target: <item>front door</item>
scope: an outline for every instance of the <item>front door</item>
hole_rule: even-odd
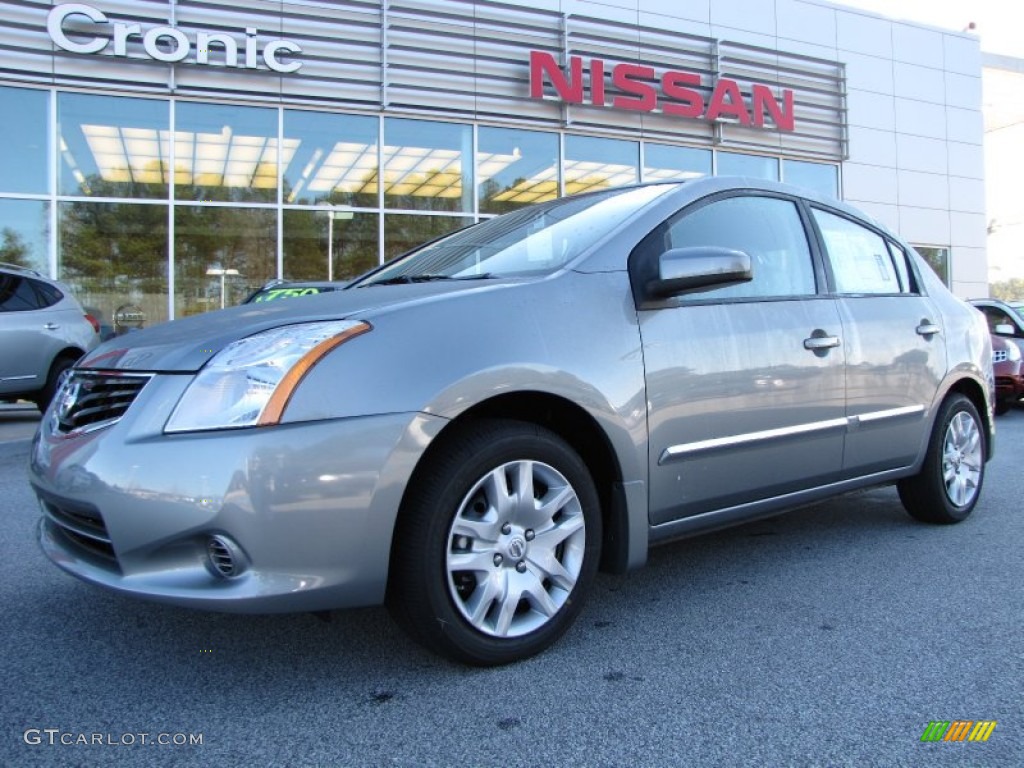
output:
[[[824,278],[814,262],[800,210],[792,200],[777,196],[733,195],[687,208],[640,248],[679,248],[706,244],[740,250],[751,256],[753,279],[747,283],[692,294],[639,310],[647,383],[650,436],[649,460],[651,524],[656,524],[821,485],[837,479],[841,468],[845,427],[844,352],[841,321],[834,299],[818,289]]]

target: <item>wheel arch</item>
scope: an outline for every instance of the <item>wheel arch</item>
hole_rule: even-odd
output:
[[[505,418],[535,424],[550,430],[564,440],[578,453],[590,472],[598,493],[601,509],[603,535],[599,568],[604,572],[621,573],[630,568],[630,507],[623,484],[623,470],[611,441],[596,419],[581,406],[559,395],[536,391],[518,391],[494,396],[467,409],[451,420],[433,440],[418,463],[403,495],[403,499],[416,484],[417,476],[435,452],[443,450],[446,439],[475,420],[493,418]]]
[[[965,377],[958,380],[951,385],[943,395],[939,402],[943,402],[953,394],[961,394],[971,401],[984,423],[985,433],[985,461],[992,459],[994,448],[992,438],[994,434],[993,414],[989,407],[988,399],[982,384],[975,379]]]

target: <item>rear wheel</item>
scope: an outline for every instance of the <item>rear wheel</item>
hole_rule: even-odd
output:
[[[953,394],[943,403],[935,423],[923,465],[918,475],[899,481],[898,490],[902,503],[911,516],[925,522],[944,524],[961,522],[969,516],[978,500],[984,479],[986,450],[984,426],[973,403],[963,395]]]
[[[408,492],[393,543],[388,605],[396,619],[413,638],[430,649],[461,662],[487,667],[524,659],[547,648],[565,632],[578,614],[596,572],[601,538],[601,524],[598,497],[587,468],[573,449],[556,434],[535,425],[508,420],[485,420],[464,427],[429,458]]]

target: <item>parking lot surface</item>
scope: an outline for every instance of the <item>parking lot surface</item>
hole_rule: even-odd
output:
[[[430,656],[401,635],[382,608],[334,613],[327,622],[311,615],[247,616],[201,613],[127,599],[75,581],[47,562],[33,539],[39,512],[25,478],[28,444],[0,436],[0,591],[4,617],[1,765],[266,766],[1019,766],[1024,764],[1024,589],[1024,410],[997,420],[997,450],[975,515],[959,526],[934,527],[916,523],[904,513],[892,488],[867,491],[757,523],[653,550],[647,568],[625,576],[601,576],[578,622],[551,651],[521,664],[491,670],[465,669]],[[996,721],[987,742],[921,742],[930,721]]]

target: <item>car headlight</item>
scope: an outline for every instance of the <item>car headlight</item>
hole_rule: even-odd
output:
[[[1015,362],[1022,359],[1022,354],[1020,349],[1017,344],[1011,342],[1007,346],[1007,359],[1012,362]]]
[[[278,423],[296,387],[309,370],[327,353],[346,341],[372,329],[368,323],[357,321],[323,321],[285,326],[258,333],[231,343],[212,358],[191,382],[175,408],[165,427],[165,432],[176,432],[245,427]]]

